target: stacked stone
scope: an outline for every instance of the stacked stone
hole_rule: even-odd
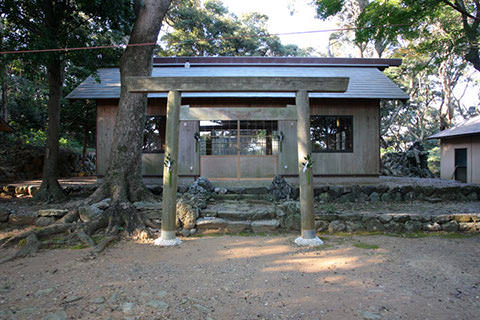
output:
[[[377,215],[347,214],[323,214],[315,216],[316,220],[316,228],[318,232],[322,232],[326,231],[333,232],[351,232],[364,231],[377,232],[375,231],[396,233],[405,232],[409,233],[422,231],[469,232],[476,232],[480,231],[480,214],[466,214],[436,215],[432,216],[426,215],[399,214]]]

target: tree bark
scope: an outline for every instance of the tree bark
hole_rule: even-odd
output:
[[[171,0],[145,0],[136,2],[136,21],[130,37],[129,45],[123,54],[120,61],[121,85],[121,92],[109,161],[107,172],[103,183],[90,199],[94,201],[108,197],[112,198],[113,203],[133,202],[152,197],[142,182],[141,161],[147,101],[147,94],[127,92],[125,85],[125,78],[131,76],[150,76],[152,71],[152,60],[154,45],[131,46],[136,44],[149,43],[156,43],[163,19],[170,5]]]
[[[62,90],[65,74],[64,75],[65,63],[61,55],[57,55],[51,58],[47,65],[47,76],[49,88],[48,113],[48,118],[47,139],[43,169],[42,179],[42,183],[39,190],[35,195],[36,199],[47,201],[58,201],[67,197],[57,180],[57,170],[59,150],[60,115]]]

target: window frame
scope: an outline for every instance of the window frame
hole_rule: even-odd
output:
[[[312,153],[354,153],[354,116],[352,115],[325,115],[313,114],[315,115],[310,115],[310,137],[312,145]],[[350,119],[351,123],[351,149],[341,150],[326,149],[324,150],[314,150],[314,142],[313,138],[311,134],[312,126],[312,118],[314,117],[327,118],[335,118],[336,121],[339,118]]]
[[[165,122],[164,130],[165,128],[165,130],[163,134],[163,139],[161,140],[165,140],[166,132],[166,115],[147,115],[145,121],[144,133],[142,149],[142,154],[164,154],[165,150],[164,146],[166,141],[162,141],[160,150],[145,150],[145,143],[146,135],[145,137],[146,131],[145,133],[147,123],[150,119],[151,118],[157,118],[161,120],[163,119]],[[160,137],[162,137],[162,133],[159,133]]]

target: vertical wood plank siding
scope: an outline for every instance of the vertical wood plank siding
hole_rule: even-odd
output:
[[[455,163],[455,149],[462,148],[467,148],[467,183],[480,183],[480,136],[466,136],[464,137],[441,139],[441,165],[440,170],[442,179],[454,179]]]
[[[333,176],[354,175],[378,175],[380,170],[379,155],[379,100],[318,99],[310,99],[311,115],[353,115],[353,127],[354,131],[353,144],[354,153],[313,153],[315,164],[314,175],[329,175]],[[118,103],[118,99],[97,100],[97,175],[104,175],[108,161]],[[181,121],[180,126],[179,175],[200,175],[199,157],[195,152],[195,142],[193,136],[198,130],[198,121]],[[278,173],[284,175],[297,175],[297,158],[296,121],[278,121],[278,130],[284,133],[283,152],[278,157]],[[162,167],[150,170],[154,164],[152,161],[163,164],[163,154],[153,155],[147,153],[144,157],[145,165],[143,171],[143,175],[158,175],[158,172],[162,172]],[[223,101],[223,107],[233,106],[265,107],[284,106],[292,103],[288,100],[278,104],[273,101],[255,103],[250,101],[246,103],[227,101]],[[150,99],[147,109],[147,115],[166,115],[166,99]],[[184,101],[192,107],[207,107],[208,103],[204,101]],[[213,101],[211,106],[220,106],[219,101]]]

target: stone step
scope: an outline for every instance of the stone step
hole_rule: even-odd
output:
[[[251,222],[252,221],[235,221],[221,218],[213,217],[205,217],[197,220],[197,230],[201,233],[231,233],[233,234],[243,232],[248,232],[252,231],[255,233],[264,233],[273,232],[277,230],[280,226],[280,222],[275,219],[259,220]]]
[[[244,194],[232,193],[228,193],[226,194],[215,194],[214,193],[213,198],[221,201],[226,201],[231,200],[229,201],[249,200],[258,200],[267,201],[272,199],[272,196],[268,194]]]
[[[205,217],[216,217],[230,220],[241,221],[251,220],[252,221],[261,220],[272,219],[276,217],[276,210],[275,206],[263,203],[235,202],[221,202],[209,206],[201,211],[201,215]]]

